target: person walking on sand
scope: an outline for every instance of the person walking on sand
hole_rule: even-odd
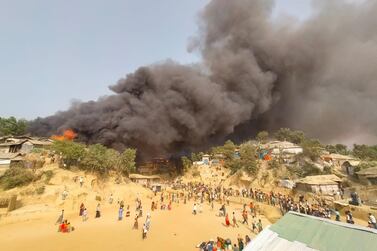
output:
[[[236,215],[235,217],[235,212],[233,212],[232,223],[233,221],[233,227],[237,227],[235,226],[239,227],[238,223],[237,222]]]
[[[123,206],[120,206],[118,213],[118,221],[121,221],[123,218],[123,209],[124,211]]]
[[[149,213],[147,213],[147,215],[146,220],[144,225],[145,225],[148,231],[150,230],[151,222],[151,217]]]
[[[79,212],[79,216],[82,216],[83,212],[85,207],[83,203],[81,203]]]
[[[244,209],[242,214],[243,220],[242,224],[246,224],[245,223],[248,225],[248,213],[246,209]]]
[[[193,214],[196,215],[197,213],[197,206],[198,205],[194,204],[193,209]]]
[[[87,221],[88,217],[88,213],[86,208],[85,207],[83,211],[82,218],[83,222]]]
[[[82,176],[81,175],[79,179],[80,187],[84,186],[83,185],[83,183],[84,181]]]
[[[136,229],[137,231],[138,227],[138,218],[140,217],[136,216],[134,220],[133,230],[134,229]]]
[[[147,238],[147,234],[148,230],[145,223],[144,225],[143,223],[142,234],[142,239],[146,239]]]
[[[258,232],[258,233],[262,232],[263,228],[262,224],[261,219],[259,219],[257,224]]]
[[[96,213],[95,218],[100,218],[101,216],[100,207],[100,203],[98,203],[96,209]]]
[[[62,224],[64,220],[64,208],[61,212],[61,213],[57,220],[55,224]]]
[[[230,226],[230,222],[228,212],[225,217],[225,224],[228,228]]]

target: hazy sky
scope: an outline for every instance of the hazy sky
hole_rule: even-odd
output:
[[[188,38],[196,33],[197,14],[209,0],[56,0],[0,0],[0,116],[13,116],[30,119],[40,116],[46,116],[68,108],[72,100],[90,100],[111,93],[107,87],[140,66],[170,58],[181,63],[191,63],[199,60],[198,55],[187,53]],[[277,0],[274,15],[291,15],[303,20],[310,15],[310,0]]]

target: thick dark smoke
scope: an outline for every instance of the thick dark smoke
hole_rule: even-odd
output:
[[[274,129],[285,127],[300,129],[325,141],[366,139],[372,141],[376,139],[377,131],[377,18],[377,1],[367,1],[357,4],[341,1],[315,1],[313,16],[306,21],[300,22],[290,18],[271,19],[273,1],[261,0],[212,0],[200,14],[199,33],[190,43],[190,49],[202,52],[203,63],[199,67],[181,65],[171,61],[140,68],[109,88],[116,93],[92,102],[74,104],[69,110],[49,117],[35,120],[30,127],[31,133],[39,135],[49,135],[70,127],[79,133],[81,139],[89,143],[97,142],[119,149],[128,146],[137,147],[145,157],[170,154],[202,148],[223,140],[230,135],[235,135],[242,139],[247,133],[260,129]]]

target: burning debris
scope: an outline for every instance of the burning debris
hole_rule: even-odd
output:
[[[271,20],[273,1],[259,0],[212,0],[200,15],[199,35],[190,43],[190,49],[202,52],[203,63],[199,66],[186,66],[171,61],[140,68],[109,88],[116,93],[93,101],[75,104],[68,110],[49,117],[36,119],[29,128],[34,135],[50,135],[70,127],[78,134],[80,139],[88,143],[101,143],[112,148],[137,147],[146,157],[176,154],[180,152],[200,149],[223,140],[231,135],[242,139],[259,128],[272,130],[282,127],[300,128],[313,136],[334,140],[341,138],[355,140],[362,130],[364,135],[377,135],[376,85],[377,73],[374,68],[377,63],[376,17],[377,1],[365,1],[359,4],[339,1],[316,1],[314,15],[306,21],[300,22],[289,19]],[[367,139],[371,141],[376,140],[374,136]]]

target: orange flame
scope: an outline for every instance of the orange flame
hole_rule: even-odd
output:
[[[63,132],[63,135],[53,135],[52,134],[51,139],[61,141],[66,140],[70,140],[70,141],[74,139],[74,137],[75,139],[77,135],[72,129],[68,129]]]

